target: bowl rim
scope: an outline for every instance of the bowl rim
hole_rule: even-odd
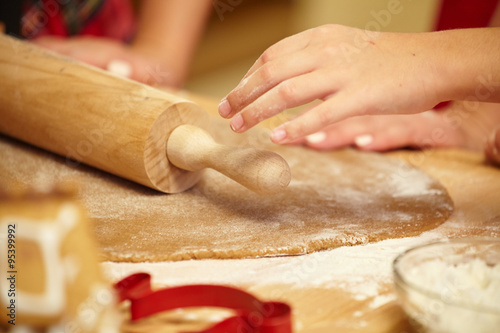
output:
[[[496,315],[500,314],[500,310],[493,309],[488,307],[467,305],[463,303],[456,303],[445,300],[442,299],[438,293],[426,289],[412,283],[405,279],[398,269],[398,263],[409,253],[420,250],[420,249],[437,245],[456,244],[464,244],[473,243],[477,244],[484,243],[495,243],[500,245],[500,238],[486,237],[468,237],[466,238],[456,238],[452,239],[448,238],[444,239],[427,242],[419,245],[414,246],[400,253],[392,262],[392,268],[394,279],[394,284],[400,284],[407,288],[417,291],[417,292],[433,299],[438,299],[443,303],[450,306],[457,307],[468,310],[484,312]]]

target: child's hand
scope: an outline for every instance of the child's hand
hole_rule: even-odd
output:
[[[445,109],[440,111],[433,110],[417,114],[405,115],[385,115],[352,117],[326,127],[318,132],[303,138],[298,143],[319,150],[330,150],[353,146],[361,150],[374,151],[385,151],[407,147],[420,148],[448,148],[453,147],[478,151],[484,150],[487,159],[500,166],[500,104],[494,103],[478,103],[476,108],[471,108],[467,103],[459,102],[454,102]]]
[[[434,51],[438,45],[433,45],[433,40],[420,34],[377,33],[336,25],[326,25],[287,38],[270,47],[255,63],[240,83],[220,104],[218,113],[227,118],[233,117],[231,126],[235,132],[243,132],[263,120],[279,113],[286,109],[304,104],[317,99],[324,100],[321,104],[299,117],[280,126],[273,131],[271,138],[275,143],[285,143],[318,131],[328,125],[353,116],[366,115],[422,112],[430,109],[443,100],[445,82],[440,72],[442,59]]]
[[[428,111],[419,114],[401,115],[372,115],[352,117],[326,127],[320,131],[302,139],[302,143],[314,149],[323,150],[330,150],[353,146],[361,150],[374,151],[386,151],[405,147],[426,148],[465,147],[467,136],[461,127],[455,127],[453,123],[447,121],[445,113],[440,112]]]
[[[56,52],[84,62],[100,68],[109,70],[117,74],[145,83],[155,85],[162,85],[179,86],[183,78],[181,74],[165,65],[163,59],[153,59],[150,54],[145,54],[139,50],[118,41],[112,39],[86,36],[67,38],[63,38],[52,36],[43,36],[32,41],[41,46]]]

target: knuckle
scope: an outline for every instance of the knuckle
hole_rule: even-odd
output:
[[[275,71],[273,66],[268,63],[264,65],[259,69],[259,76],[263,83],[269,83],[273,81],[274,77],[274,73]]]
[[[331,35],[332,31],[336,29],[337,25],[333,24],[326,24],[316,28],[315,33],[316,31],[317,36],[322,37]]]
[[[245,126],[245,127],[249,128],[254,126],[255,125],[268,118],[269,116],[264,111],[259,108],[253,107],[251,107],[241,112],[241,114],[244,120]]]
[[[271,48],[267,48],[263,53],[260,58],[262,63],[265,64],[273,60],[273,53],[274,53]]]
[[[233,112],[237,112],[245,102],[244,98],[238,88],[238,90],[233,91],[227,95],[226,99],[233,110]]]
[[[328,34],[331,28],[331,26],[330,24],[327,24],[320,26],[316,29],[316,33],[320,36],[322,36]]]
[[[279,98],[283,101],[287,102],[291,102],[295,99],[296,93],[296,85],[290,82],[282,82],[278,87],[278,92]]]

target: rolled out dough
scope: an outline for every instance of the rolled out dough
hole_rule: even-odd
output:
[[[258,129],[246,135],[236,135],[218,124],[215,139],[235,144],[250,144],[276,151],[289,162],[292,172],[292,181],[286,190],[278,194],[264,196],[256,194],[212,170],[207,170],[202,179],[194,188],[183,193],[166,195],[83,165],[69,166],[65,159],[5,137],[0,137],[0,170],[3,175],[0,186],[41,184],[70,179],[79,179],[81,198],[95,224],[95,231],[102,250],[102,260],[139,262],[148,261],[183,260],[198,258],[233,258],[303,254],[345,245],[355,245],[391,238],[414,236],[437,226],[446,220],[453,210],[453,204],[445,188],[433,178],[404,162],[378,154],[347,150],[326,153],[313,151],[298,147],[281,147],[262,142],[268,137],[264,129]]]

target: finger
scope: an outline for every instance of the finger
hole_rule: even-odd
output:
[[[407,128],[399,126],[393,126],[395,127],[390,127],[385,130],[379,130],[357,136],[354,140],[356,147],[361,150],[370,151],[376,151],[380,152],[407,147],[415,147],[416,145],[408,131]]]
[[[435,148],[440,147],[442,148],[456,146],[456,140],[455,135],[452,130],[446,127],[447,122],[443,120],[443,116],[432,111],[419,114],[409,115],[390,115],[372,116],[378,126],[374,126],[373,130],[355,138],[355,143],[358,148],[363,150],[382,151],[408,147],[425,149],[431,147]]]
[[[67,47],[67,43],[66,43],[64,38],[55,36],[44,36],[32,40],[30,41],[37,45],[50,50],[60,53],[64,53]]]
[[[339,122],[330,125],[321,131],[306,137],[307,145],[312,148],[320,150],[329,150],[352,146],[367,150],[382,150],[393,149],[392,145],[398,146],[409,140],[409,130],[407,124],[401,122],[400,117],[396,116],[373,116],[361,116],[349,118]],[[394,141],[390,141],[392,137],[396,137]],[[402,129],[402,134],[396,129]],[[402,140],[402,135],[408,137]]]
[[[303,145],[305,142],[305,138],[299,138],[299,139],[292,141],[286,144],[289,145],[294,146]]]
[[[342,133],[336,132],[332,132],[320,131],[307,136],[304,140],[305,145],[313,149],[318,150],[333,150],[338,149],[352,145],[352,140],[351,135],[345,135]]]
[[[364,116],[366,117],[353,117],[337,123],[332,124],[320,131],[305,137],[306,145],[311,148],[318,150],[333,150],[354,145],[355,138],[366,133],[373,129],[373,122],[370,117]]]
[[[226,97],[229,107],[219,109],[220,115],[226,118],[230,118],[259,97],[280,83],[288,79],[307,73],[312,72],[317,66],[316,57],[305,50],[286,56],[274,61],[269,62],[260,67],[250,76],[246,78],[234,89]]]
[[[244,79],[248,77],[253,74],[256,70],[266,63],[275,60],[284,56],[303,49],[309,44],[311,35],[311,30],[306,30],[306,31],[293,35],[283,39],[271,46],[263,52],[247,72],[243,78]]]
[[[139,56],[134,56],[130,53],[128,53],[128,56],[121,59],[129,63],[131,67],[131,73],[130,78],[137,81],[153,86],[162,84],[163,85],[168,85],[171,73],[162,69],[158,63],[151,62],[146,59]]]
[[[310,136],[306,137],[308,145],[316,149],[325,150],[337,149],[349,146],[356,146],[359,150],[374,151],[384,151],[411,146],[415,146],[407,127],[401,127],[399,123],[393,124],[389,123],[383,128],[373,124],[374,120],[373,117],[363,117],[361,121],[357,117],[348,119],[343,122],[352,123],[347,126],[342,123],[330,125],[327,132],[319,132],[324,134],[323,140],[319,142],[320,137]]]
[[[308,112],[274,129],[271,133],[271,140],[275,143],[280,144],[287,143],[298,138],[317,132],[331,124],[362,113],[364,112],[362,105],[357,105],[358,101],[354,98],[349,98],[344,94],[340,93],[322,103]]]
[[[287,109],[308,103],[316,99],[321,98],[328,94],[332,94],[332,89],[331,82],[327,82],[329,77],[322,71],[316,71],[311,73],[305,74],[282,82],[261,96],[252,103],[246,107],[231,120],[230,125],[235,132],[242,132],[252,127],[263,120],[275,115]],[[297,135],[286,142],[299,138]]]
[[[446,129],[446,122],[440,114],[431,111],[419,114],[411,115],[382,115],[353,117],[328,126],[321,131],[319,135],[315,134],[306,137],[306,145],[312,148],[322,150],[329,150],[336,149],[348,146],[355,146],[362,150],[383,151],[406,147],[445,147],[456,146],[458,142],[456,136],[451,129]],[[446,134],[437,136],[435,135],[442,132],[444,127]]]
[[[131,63],[127,61],[119,59],[114,59],[110,61],[109,61],[106,67],[106,71],[107,70],[115,75],[127,78],[132,78],[133,71]],[[137,75],[133,79],[137,79],[135,78]]]
[[[105,68],[107,61],[102,61],[103,50],[97,50],[89,45],[86,40],[72,38],[66,39],[59,37],[49,36],[45,36],[33,40],[36,44],[50,50],[97,67]]]

